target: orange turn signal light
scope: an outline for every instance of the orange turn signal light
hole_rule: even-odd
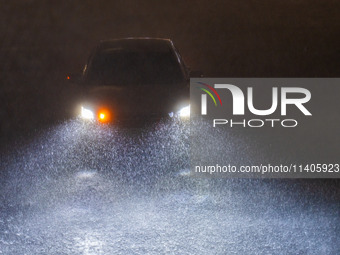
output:
[[[105,113],[100,113],[99,115],[99,119],[104,120],[106,116]]]
[[[98,120],[103,123],[109,122],[113,119],[112,118],[110,111],[109,111],[106,109],[102,109],[98,111]]]

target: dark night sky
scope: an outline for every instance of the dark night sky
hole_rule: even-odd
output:
[[[0,47],[1,117],[9,119],[6,123],[2,122],[2,134],[17,125],[28,125],[36,119],[43,118],[37,112],[42,112],[42,116],[48,115],[48,109],[45,113],[40,109],[46,109],[58,99],[53,96],[67,73],[80,71],[91,50],[99,40],[135,36],[165,37],[173,39],[190,68],[202,71],[207,77],[339,77],[340,63],[340,17],[339,12],[340,2],[335,0],[296,0],[274,1],[267,0],[239,1],[209,1],[205,0],[193,1],[133,1],[129,0],[117,1],[36,1],[32,0],[18,1],[1,1],[0,10]],[[33,117],[23,121],[28,112]]]

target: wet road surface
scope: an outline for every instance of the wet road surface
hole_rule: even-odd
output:
[[[188,158],[188,128],[178,123],[163,123],[144,131],[123,131],[111,127],[90,125],[74,120],[59,125],[44,131],[37,137],[12,147],[12,151],[3,154],[1,163],[0,254],[338,254],[340,250],[340,227],[339,188],[335,181],[311,180],[205,179],[190,177]]]

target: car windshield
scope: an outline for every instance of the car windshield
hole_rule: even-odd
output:
[[[95,55],[89,68],[88,73],[88,78],[90,82],[95,82],[101,85],[115,85],[119,86],[134,85],[166,84],[183,82],[184,78],[179,64],[174,53],[169,49],[166,51],[147,51],[127,50],[119,48],[120,49],[109,49]]]

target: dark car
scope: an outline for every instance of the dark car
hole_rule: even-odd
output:
[[[85,119],[111,123],[136,122],[147,120],[156,120],[166,117],[180,116],[185,117],[189,116],[189,72],[182,59],[171,40],[167,39],[141,38],[129,38],[104,41],[98,45],[90,56],[81,76],[77,81],[82,88],[82,92],[79,101],[79,114],[81,118]]]

